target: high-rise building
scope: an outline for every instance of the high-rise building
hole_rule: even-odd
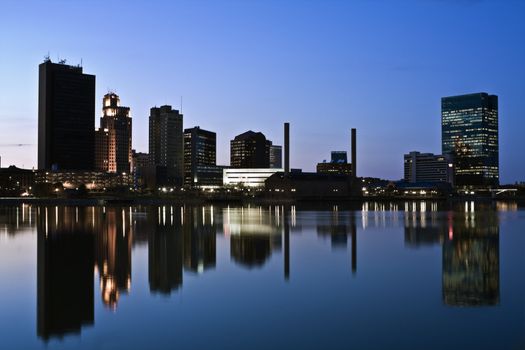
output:
[[[155,166],[157,174],[157,181],[159,184],[182,185],[184,172],[183,163],[183,115],[177,110],[172,109],[170,105],[164,105],[159,108],[155,107],[151,108],[149,120],[149,152],[152,164]]]
[[[230,160],[230,164],[232,168],[269,168],[270,162],[270,155],[269,157],[271,142],[260,132],[253,132],[251,130],[237,136],[232,140],[230,142],[231,149]]]
[[[456,185],[462,186],[499,185],[499,179],[498,96],[485,93],[476,93],[465,95],[446,97],[442,98],[442,154],[452,154],[454,160]]]
[[[216,133],[202,129],[198,126],[184,130],[184,184],[188,186],[197,186],[218,185],[222,185],[222,168],[216,167]]]
[[[276,145],[271,145],[269,151],[269,162],[270,168],[279,169],[283,168],[282,167],[282,146]]]
[[[83,68],[79,66],[70,66],[63,63],[56,64],[47,59],[39,66],[38,145],[38,168],[44,170],[94,170],[94,149],[95,109],[95,75],[83,74]]]
[[[429,153],[422,153],[414,151],[404,155],[404,180],[411,183],[422,182],[447,182],[453,185],[454,174],[452,157],[449,155],[436,155]]]
[[[129,107],[124,107],[120,106],[120,97],[114,93],[107,93],[103,99],[103,103],[102,116],[100,122],[100,127],[95,133],[95,165],[98,170],[115,173],[126,173],[130,172],[131,160],[132,155],[131,151],[132,141],[132,124]]]

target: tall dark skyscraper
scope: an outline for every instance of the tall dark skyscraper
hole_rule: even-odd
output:
[[[230,160],[232,168],[269,168],[270,162],[270,146],[273,144],[260,132],[253,132],[251,130],[237,136],[232,140],[230,141],[231,151]]]
[[[149,152],[152,164],[157,168],[157,174],[165,171],[166,177],[165,181],[160,181],[172,185],[182,185],[184,172],[183,165],[183,115],[177,110],[172,109],[170,105],[164,105],[159,108],[155,107],[150,109],[149,126]]]
[[[100,127],[95,133],[95,165],[98,170],[115,173],[130,173],[132,138],[132,122],[129,114],[130,110],[129,107],[124,107],[120,106],[120,97],[114,93],[107,93],[103,99],[103,115],[100,121]]]
[[[95,75],[84,74],[81,66],[70,66],[62,63],[56,64],[47,59],[44,63],[39,65],[39,100],[38,141],[38,169],[55,170],[92,170],[94,166],[94,149],[95,109]]]
[[[459,186],[499,185],[499,147],[498,124],[498,96],[485,93],[475,93],[466,95],[447,97],[442,98],[442,153],[453,155],[455,167],[455,183]]]
[[[210,176],[210,170],[216,173],[216,133],[204,130],[197,126],[196,127],[184,130],[184,166],[185,170],[184,177],[184,184],[192,186],[193,185],[202,183],[209,174]],[[221,175],[220,177],[222,180],[222,170],[220,170]]]

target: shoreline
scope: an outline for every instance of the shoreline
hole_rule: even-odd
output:
[[[77,205],[82,206],[127,205],[154,205],[177,204],[202,205],[207,204],[234,203],[242,205],[247,204],[289,204],[335,204],[339,203],[356,204],[361,204],[366,202],[387,203],[401,203],[417,201],[430,201],[446,203],[455,203],[468,201],[472,201],[480,203],[503,202],[515,202],[520,205],[525,205],[525,198],[519,197],[512,198],[506,197],[497,198],[483,197],[458,196],[449,198],[437,197],[410,197],[406,198],[394,197],[357,197],[345,199],[337,198],[319,198],[303,199],[281,198],[243,198],[239,197],[233,198],[220,198],[198,197],[193,198],[147,197],[107,197],[67,198],[45,198],[23,197],[0,197],[0,205],[19,205],[24,204],[47,205]]]

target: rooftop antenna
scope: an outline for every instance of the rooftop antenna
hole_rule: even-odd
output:
[[[51,61],[50,59],[50,55],[48,50],[47,56],[46,54],[44,57],[44,62],[49,62]]]
[[[83,67],[83,60],[81,57],[80,67]]]
[[[183,103],[182,99],[183,99],[181,94],[180,101],[180,112],[182,115],[182,101]]]

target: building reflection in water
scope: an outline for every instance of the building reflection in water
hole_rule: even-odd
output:
[[[216,237],[217,231],[214,208],[212,205],[208,207],[191,207],[183,209],[184,215],[184,266],[186,270],[193,272],[201,273],[208,269],[216,267]]]
[[[96,232],[95,236],[96,246],[96,266],[99,273],[101,294],[103,303],[112,309],[116,308],[121,293],[128,293],[131,286],[131,258],[132,234],[132,227],[129,221],[130,215],[129,209],[114,207],[96,207],[95,224]]]
[[[447,212],[438,212],[434,210],[428,210],[428,204],[415,202],[408,205],[405,209],[405,244],[410,247],[419,247],[427,245],[442,245],[442,293],[443,301],[446,305],[457,306],[484,306],[497,305],[499,301],[499,225],[498,212],[488,204],[483,204],[468,202],[455,206]]]
[[[162,294],[169,294],[183,286],[183,270],[199,273],[216,266],[216,222],[213,206],[206,207],[164,206],[162,207],[148,209],[147,220],[150,233],[148,239],[149,283],[151,292],[158,292]]]
[[[45,340],[51,337],[61,337],[68,333],[78,333],[84,325],[94,324],[94,241],[93,228],[88,220],[94,208],[86,207],[82,208],[66,207],[39,207],[37,221],[37,323],[37,335]]]
[[[446,236],[447,228],[442,216],[442,212],[438,212],[438,206],[437,202],[414,201],[404,203],[404,231],[405,235],[404,242],[407,247],[416,248],[424,246],[429,246],[437,244],[442,244]]]
[[[172,207],[152,207],[148,209],[147,220],[150,231],[148,237],[148,274],[150,290],[153,293],[169,294],[173,291],[181,287],[183,282],[183,230],[180,211],[176,210]]]
[[[455,211],[448,218],[448,236],[443,245],[443,299],[445,304],[456,306],[486,306],[499,304],[499,223],[497,211],[492,210],[476,210],[474,202],[466,203],[465,211]]]
[[[319,212],[317,218],[317,234],[322,237],[330,237],[332,249],[347,249],[349,235],[351,238],[351,260],[352,272],[357,272],[357,233],[355,215],[354,211],[340,211],[338,205],[334,205],[331,212],[327,218],[326,213]]]
[[[230,252],[232,260],[244,267],[250,268],[261,267],[270,257],[274,250],[280,250],[281,246],[281,231],[284,225],[283,211],[283,207],[279,206],[266,208],[260,207],[223,208],[223,212],[224,230],[225,234],[230,235]]]
[[[7,235],[14,235],[19,232],[25,230],[32,230],[35,219],[35,211],[32,205],[26,204],[22,204],[18,206],[0,206],[0,221],[2,224],[1,230]]]

